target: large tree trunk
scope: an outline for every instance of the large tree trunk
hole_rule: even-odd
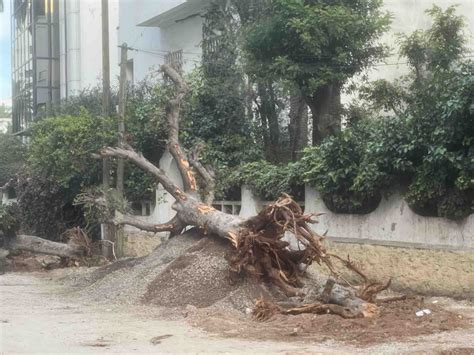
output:
[[[205,184],[210,184],[212,177],[204,166],[198,164],[196,157],[189,158],[182,149],[178,140],[179,126],[179,114],[181,101],[187,92],[186,84],[177,72],[168,65],[163,65],[161,69],[165,75],[173,81],[176,86],[175,98],[170,101],[167,110],[169,129],[169,149],[177,164],[183,183],[182,189],[160,169],[129,147],[105,148],[100,151],[99,158],[112,158],[128,160],[154,176],[157,182],[161,184],[175,200],[173,207],[177,215],[167,223],[155,225],[138,221],[131,216],[119,216],[114,219],[115,224],[129,224],[151,231],[169,231],[173,234],[178,233],[188,226],[198,227],[206,233],[229,240],[233,251],[229,258],[231,273],[248,275],[271,282],[277,286],[288,296],[302,296],[302,278],[304,266],[315,262],[325,265],[335,275],[337,274],[332,263],[333,256],[327,252],[322,242],[324,238],[313,231],[308,224],[316,222],[311,215],[304,215],[302,209],[287,195],[282,196],[279,200],[271,204],[256,216],[246,219],[224,213],[213,208],[210,203],[203,202],[197,190],[195,173],[199,174]],[[330,288],[326,297],[329,302],[334,301],[346,308],[337,310],[354,317],[373,316],[376,312],[376,307],[367,300],[375,294],[366,288],[360,294],[367,298],[359,297],[342,286]],[[293,235],[299,246],[298,250],[291,250],[290,243],[285,240],[287,234]]]
[[[39,237],[24,235],[18,235],[7,240],[5,247],[10,250],[22,250],[42,254],[73,258],[74,257],[83,257],[86,251],[81,247],[68,244],[53,242]]]
[[[307,146],[308,140],[308,111],[306,103],[303,96],[299,95],[291,95],[290,100],[290,110],[289,115],[290,119],[289,128],[290,139],[291,155],[291,159],[295,161],[299,160],[301,157],[303,149]]]
[[[320,145],[325,138],[341,130],[341,100],[340,91],[341,89],[339,84],[333,83],[321,87],[310,96],[305,97],[307,103],[311,110],[313,123],[313,128],[312,137],[313,145]]]
[[[278,117],[278,113],[276,109],[276,102],[275,95],[272,83],[257,83],[257,90],[260,101],[258,104],[258,110],[262,124],[266,158],[271,161],[276,162],[281,159],[280,130]]]

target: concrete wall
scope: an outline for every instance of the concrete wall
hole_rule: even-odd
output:
[[[461,250],[474,249],[474,214],[460,221],[453,221],[448,219],[435,217],[425,217],[415,214],[402,198],[400,193],[396,192],[387,198],[383,198],[376,210],[368,214],[362,215],[340,214],[331,212],[325,205],[319,193],[310,187],[306,187],[305,194],[305,213],[325,213],[318,218],[319,223],[313,226],[316,231],[322,234],[327,231],[330,239],[343,242],[354,242],[394,246],[401,245],[425,248],[444,248],[454,250]]]
[[[314,225],[315,230],[321,233],[328,231],[328,239],[325,244],[332,253],[342,256],[350,255],[371,279],[378,280],[392,279],[391,289],[398,292],[462,298],[474,298],[474,215],[458,223],[441,218],[429,218],[415,215],[397,193],[384,200],[374,212],[366,215],[343,215],[330,212],[320,198],[318,193],[310,188],[306,189],[305,213],[325,212],[325,215],[318,217],[319,224]],[[164,236],[140,232],[132,228],[126,228],[119,244],[123,256],[138,257],[150,254],[162,241]],[[250,190],[244,187],[242,191],[241,211],[239,215],[246,218],[259,212],[264,205]],[[161,222],[171,216],[170,201],[157,207],[151,217],[143,217],[149,221]],[[344,271],[342,276],[351,282],[359,282],[352,273]],[[310,267],[324,273],[325,269],[315,264]],[[160,213],[164,214],[158,219]]]
[[[469,250],[474,251],[474,214],[460,221],[455,221],[444,218],[420,216],[413,212],[404,200],[399,192],[395,192],[387,198],[383,198],[378,207],[371,213],[362,215],[333,213],[325,205],[319,193],[307,185],[305,189],[305,213],[325,213],[317,218],[319,223],[313,225],[314,230],[322,235],[327,233],[329,239],[336,242],[366,244],[388,246],[398,246],[425,249],[456,250]],[[174,199],[160,187],[157,191],[157,198],[156,205],[151,215],[140,218],[151,223],[164,223],[171,219],[175,214],[171,207]],[[263,202],[244,186],[242,190],[242,196],[241,207],[239,215],[244,218],[256,215],[265,206]],[[169,155],[165,154],[160,164],[161,168],[168,172],[173,181],[181,181],[177,167]],[[136,233],[136,229],[127,227],[128,233]]]

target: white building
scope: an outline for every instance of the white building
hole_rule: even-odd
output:
[[[184,68],[188,70],[193,68],[199,62],[201,50],[200,45],[202,38],[203,12],[204,14],[211,0],[120,0],[118,42],[125,42],[131,47],[139,50],[129,54],[130,60],[129,69],[133,74],[135,82],[141,81],[149,75],[151,70],[164,62],[164,57],[167,52],[182,51]],[[465,16],[469,41],[468,46],[474,49],[474,40],[472,34],[474,30],[474,0],[384,0],[384,8],[393,15],[391,30],[383,36],[382,42],[392,47],[392,55],[386,59],[386,65],[382,63],[370,71],[370,79],[384,78],[390,80],[394,79],[407,72],[406,61],[397,54],[397,33],[409,33],[421,28],[429,28],[431,19],[424,12],[435,4],[444,8],[453,5],[458,5],[457,13]]]
[[[102,9],[100,0],[59,0],[60,58],[60,97],[64,98],[87,88],[101,84],[102,76],[102,31],[101,23]],[[109,33],[110,55],[110,74],[112,84],[117,83],[119,72],[119,54],[117,38],[117,31],[119,19],[119,0],[109,0]]]
[[[58,103],[60,99],[73,95],[88,87],[100,84],[102,75],[101,1],[95,0],[11,0],[12,16],[11,20],[12,50],[12,100],[13,132],[17,133],[25,130],[43,108]],[[109,28],[111,79],[116,78],[119,72],[118,67],[117,31],[118,21],[118,0],[109,0]]]
[[[165,56],[169,53],[174,53],[181,57],[183,66],[185,71],[190,70],[198,64],[201,56],[201,48],[203,16],[211,0],[162,0],[158,1],[150,0],[119,0],[119,16],[118,39],[120,44],[125,43],[137,51],[129,51],[129,72],[134,82],[142,81],[155,69],[161,64],[165,62]]]
[[[86,88],[100,84],[102,76],[101,1],[97,0],[10,0],[12,4],[12,52],[13,132],[20,132],[27,128],[41,108],[57,102]],[[128,73],[133,82],[138,82],[148,77],[156,67],[166,61],[169,54],[178,58],[187,72],[200,63],[203,16],[212,0],[109,0],[110,69],[112,83],[116,82],[119,72],[119,44],[125,43],[136,50],[129,52]],[[423,12],[435,3],[444,8],[450,5],[459,4],[458,13],[465,16],[470,48],[474,50],[474,0],[384,0],[384,7],[393,14],[392,28],[383,38],[383,42],[393,47],[393,55],[380,65],[370,71],[369,79],[394,79],[407,71],[404,59],[397,58],[396,33],[410,33],[416,29],[428,27],[431,19]]]

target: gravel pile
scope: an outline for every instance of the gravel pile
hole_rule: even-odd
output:
[[[166,307],[185,307],[189,305],[199,308],[214,306],[226,309],[235,309],[242,311],[252,307],[256,299],[262,296],[269,296],[270,292],[265,286],[252,280],[243,279],[231,282],[226,255],[229,250],[229,242],[215,238],[203,238],[196,230],[192,230],[173,238],[163,243],[148,256],[140,258],[125,259],[106,266],[89,270],[83,270],[72,272],[63,278],[63,282],[76,287],[81,296],[91,301],[111,301],[126,304],[149,304]]]

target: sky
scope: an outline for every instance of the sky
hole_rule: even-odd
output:
[[[10,0],[4,0],[4,12],[0,14],[0,104],[4,103],[10,106],[11,102],[11,71],[10,67],[11,63],[11,50],[10,27],[10,20],[11,16],[10,7]]]

